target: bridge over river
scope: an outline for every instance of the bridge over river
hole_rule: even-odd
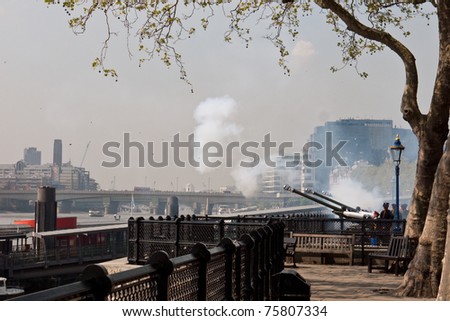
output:
[[[227,205],[233,208],[245,207],[259,201],[264,201],[279,202],[282,207],[291,199],[299,199],[294,195],[290,195],[290,193],[285,193],[277,195],[260,193],[254,197],[246,197],[240,193],[208,192],[142,191],[92,191],[56,190],[56,200],[60,206],[60,212],[66,213],[70,213],[74,204],[82,202],[97,207],[102,207],[105,214],[117,214],[120,204],[125,204],[129,206],[133,200],[135,204],[141,204],[148,205],[151,203],[155,208],[155,214],[163,215],[167,203],[167,199],[171,196],[176,196],[180,204],[184,204],[193,208],[195,214],[205,213],[212,214],[213,206],[219,204]],[[25,201],[33,205],[36,198],[36,191],[10,191],[4,190],[0,192],[0,199]]]

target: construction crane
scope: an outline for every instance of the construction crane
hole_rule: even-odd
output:
[[[83,165],[88,149],[91,142],[92,141],[89,141],[85,149],[81,162],[79,167],[81,168]]]

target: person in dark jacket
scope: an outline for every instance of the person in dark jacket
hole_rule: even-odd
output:
[[[393,219],[394,217],[393,213],[390,209],[389,211],[389,203],[385,202],[384,204],[383,202],[383,209],[380,213],[379,219]]]

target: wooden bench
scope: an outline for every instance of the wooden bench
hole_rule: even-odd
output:
[[[394,261],[394,271],[395,275],[399,274],[401,268],[400,263],[403,263],[403,267],[406,267],[412,259],[414,255],[417,246],[418,240],[417,238],[410,238],[402,236],[392,236],[389,242],[388,250],[384,253],[370,253],[368,257],[368,272],[371,273],[373,269],[382,269],[387,273],[389,269],[389,262]],[[381,266],[374,266],[374,260],[383,260],[385,263]]]
[[[296,252],[300,252],[302,254],[320,254],[321,258],[321,263],[324,264],[324,258],[323,254],[346,254],[349,258],[349,265],[353,265],[354,248],[355,240],[355,235],[338,235],[316,234],[302,234],[294,233],[293,237],[297,239]]]
[[[297,239],[295,238],[289,237],[285,237],[284,240],[284,252],[285,258],[289,257],[291,258],[293,263],[293,267],[298,267],[296,266],[295,255],[295,250],[297,243]]]

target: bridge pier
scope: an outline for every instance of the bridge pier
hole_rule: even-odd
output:
[[[201,212],[202,207],[201,203],[197,202],[194,202],[192,205],[193,210],[194,214],[198,215],[202,213]]]
[[[165,215],[165,211],[167,204],[167,199],[158,198],[158,200],[156,210],[156,215]]]
[[[215,204],[207,202],[205,205],[205,214],[207,215],[211,215],[212,213],[213,208]]]
[[[170,196],[167,200],[167,215],[173,217],[178,217],[179,213],[179,205],[178,198],[175,196]]]
[[[71,200],[64,200],[66,201],[61,201],[59,204],[59,212],[62,213],[71,213],[73,205],[73,201]]]
[[[105,200],[103,204],[104,208],[104,213],[105,215],[110,214],[116,214],[118,213],[119,201],[113,201],[109,200],[109,202],[105,202]]]

